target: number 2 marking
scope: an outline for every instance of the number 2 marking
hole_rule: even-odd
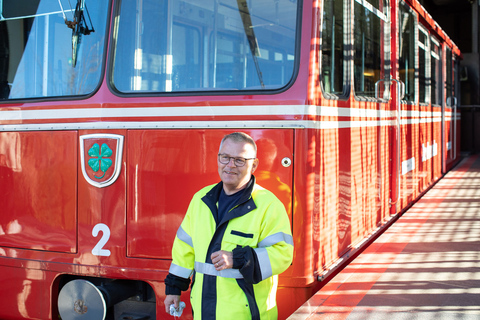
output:
[[[102,236],[96,245],[91,251],[93,255],[100,256],[110,256],[111,254],[110,250],[104,249],[103,248],[108,241],[110,237],[110,230],[108,226],[102,223],[97,224],[93,227],[92,232],[93,237],[97,237],[99,232],[102,231],[103,235]]]

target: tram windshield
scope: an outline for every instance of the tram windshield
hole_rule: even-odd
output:
[[[297,22],[297,0],[122,0],[115,19],[114,38],[114,66],[112,72],[113,87],[118,91],[124,93],[162,93],[171,92],[279,89],[287,85],[293,77],[295,54],[295,41]]]
[[[0,3],[0,100],[82,95],[91,93],[98,86],[101,76],[107,21],[108,1],[86,0],[31,0],[27,1],[3,0]]]

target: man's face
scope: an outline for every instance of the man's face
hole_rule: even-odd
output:
[[[233,159],[230,160],[228,164],[224,164],[220,163],[217,156],[218,172],[220,177],[224,185],[224,192],[229,195],[245,188],[251,177],[251,176],[258,166],[258,159],[251,160],[247,160],[244,166],[239,167],[235,164]],[[244,142],[234,142],[231,138],[224,141],[218,154],[224,154],[230,157],[251,158],[255,158],[255,151],[253,146]]]

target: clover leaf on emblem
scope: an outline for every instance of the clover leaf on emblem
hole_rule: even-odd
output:
[[[101,147],[96,143],[88,150],[88,155],[92,157],[88,160],[88,164],[95,173],[99,171],[99,170],[103,172],[103,174],[100,178],[94,175],[95,178],[100,179],[104,177],[106,172],[112,164],[112,160],[107,158],[112,157],[113,152],[108,146],[107,144],[103,143]]]

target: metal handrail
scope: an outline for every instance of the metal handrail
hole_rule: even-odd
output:
[[[455,97],[451,97],[453,98],[454,110],[454,115],[453,120],[454,118],[453,129],[453,135],[452,148],[454,149],[453,156],[454,154],[453,159],[456,159],[457,157],[456,151],[457,149],[457,107],[457,98]]]

